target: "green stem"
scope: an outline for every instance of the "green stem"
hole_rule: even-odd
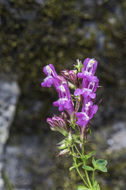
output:
[[[89,185],[90,187],[91,189],[92,187],[89,177],[88,173],[85,169],[85,174]]]
[[[90,188],[92,188],[92,184],[91,184],[89,176],[87,171],[85,169],[85,174]],[[82,143],[82,157],[84,154],[84,143]],[[86,165],[86,161],[84,161],[84,167]]]
[[[95,171],[93,171],[92,176],[92,181],[94,185],[95,175]]]
[[[74,143],[74,146],[76,150],[79,155],[80,157],[81,155],[81,154],[76,145]]]
[[[76,157],[74,156],[74,149],[72,145],[72,152],[73,154],[72,154],[75,166],[76,169],[79,175],[83,181],[86,186],[89,187],[88,183],[86,181],[79,170],[78,167],[76,160]]]

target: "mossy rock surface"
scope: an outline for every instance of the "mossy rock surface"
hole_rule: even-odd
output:
[[[7,80],[17,80],[21,89],[21,93],[14,122],[11,131],[8,146],[15,146],[18,142],[17,138],[23,138],[24,134],[29,137],[36,135],[41,139],[47,136],[51,138],[48,133],[49,127],[44,122],[47,116],[51,116],[53,113],[57,113],[57,109],[52,109],[52,103],[56,98],[56,93],[51,89],[42,89],[40,85],[44,77],[42,70],[43,66],[47,64],[54,64],[58,72],[64,68],[71,69],[77,58],[82,60],[87,57],[95,57],[99,62],[97,74],[100,79],[100,85],[103,87],[99,89],[97,102],[101,97],[103,101],[99,107],[99,111],[93,122],[94,128],[106,128],[111,129],[111,123],[125,119],[126,103],[126,79],[125,75],[126,69],[125,59],[126,45],[125,41],[126,31],[125,23],[126,21],[126,5],[125,1],[121,0],[116,1],[112,0],[100,0],[96,1],[86,0],[73,0],[69,1],[57,0],[24,0],[20,1],[14,0],[0,0],[0,14],[1,18],[0,23],[1,27],[0,36],[1,49],[0,54],[0,75]],[[43,176],[40,164],[43,159],[41,155],[41,145],[39,143],[35,145],[40,146],[36,154],[39,161],[33,158],[28,155],[28,161],[24,164],[28,163],[29,175],[33,175],[30,180],[34,177],[32,187],[34,190],[38,190],[42,188],[41,176],[51,184],[56,184],[51,189],[57,190],[64,189],[69,190],[75,188],[76,184],[80,182],[74,173],[71,173],[72,182],[67,176],[69,176],[68,168],[69,162],[60,161],[56,158],[52,173],[48,172]],[[119,154],[120,162],[116,161],[121,169],[119,177],[119,170],[110,169],[111,176],[106,177],[106,181],[100,181],[106,186],[106,190],[113,189],[113,187],[117,190],[126,190],[120,176],[125,176],[125,172],[123,168],[125,165],[125,157],[121,156],[123,152]],[[94,148],[98,147],[100,156],[105,150],[100,148],[100,143],[106,150],[107,146],[101,135],[101,140]],[[22,165],[23,162],[22,145],[19,150]],[[16,139],[13,145],[10,144],[12,139]],[[50,175],[53,176],[49,182],[48,180]],[[33,160],[35,167],[31,167]],[[45,145],[50,147],[49,142]],[[109,157],[107,154],[103,156]],[[61,171],[61,176],[58,175]],[[113,177],[113,182],[110,181]],[[38,169],[40,165],[40,170]]]
[[[125,2],[121,0],[117,2],[113,1],[90,1],[72,0],[67,2],[60,0],[47,0],[43,1],[35,0],[23,0],[21,1],[11,0],[0,1],[1,28],[0,35],[1,48],[0,72],[2,76],[8,79],[9,74],[9,80],[16,78],[20,85],[22,94],[19,104],[17,116],[19,120],[23,110],[27,109],[30,116],[23,120],[29,124],[26,126],[32,128],[31,122],[32,114],[26,102],[31,101],[35,105],[36,100],[43,101],[48,101],[52,102],[52,99],[55,95],[53,90],[43,89],[41,88],[40,84],[44,77],[42,70],[43,66],[47,64],[54,64],[58,72],[64,68],[72,68],[72,66],[78,58],[82,60],[87,57],[94,57],[99,60],[99,65],[97,74],[100,79],[100,82],[103,87],[100,91],[100,96],[104,97],[104,101],[101,122],[113,118],[115,119],[119,112],[123,113],[118,115],[121,119],[125,110],[126,100],[124,96],[126,83],[125,76],[125,72],[126,68],[125,59],[126,46],[125,41],[125,15],[126,9]],[[39,121],[37,126],[40,125],[40,110],[35,122]],[[21,126],[16,127],[17,130],[24,129],[27,127]],[[48,115],[49,106],[48,105],[47,114]],[[35,128],[39,131],[38,127]],[[51,97],[49,99],[45,97]]]

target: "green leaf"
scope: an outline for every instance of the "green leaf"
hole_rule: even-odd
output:
[[[93,156],[92,161],[92,163],[95,169],[96,165],[96,162]]]
[[[100,190],[100,187],[97,181],[94,181],[93,188],[93,190]]]
[[[78,190],[90,190],[88,188],[82,185],[79,185],[77,189]]]
[[[84,161],[87,160],[93,156],[95,152],[96,151],[93,151],[89,153],[90,154],[84,155],[80,158]]]
[[[104,166],[100,166],[95,169],[102,171],[103,172],[107,172],[107,168]]]
[[[93,168],[89,166],[83,166],[82,168],[88,171],[94,171],[94,168]]]
[[[108,164],[107,160],[102,159],[98,159],[97,161],[96,159],[96,164],[100,166],[106,166]]]
[[[95,169],[103,172],[107,172],[107,170],[106,166],[108,162],[106,160],[102,159],[95,160],[93,156],[92,161],[92,163]]]
[[[76,167],[74,166],[73,166],[69,168],[69,172],[70,171]]]
[[[95,151],[90,152],[89,154],[85,155],[87,159],[91,158],[95,153]]]

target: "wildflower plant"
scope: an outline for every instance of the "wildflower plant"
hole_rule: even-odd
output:
[[[107,172],[107,161],[102,159],[95,160],[94,156],[94,152],[86,152],[86,149],[88,141],[88,135],[91,135],[90,122],[91,120],[96,113],[98,109],[98,105],[94,103],[96,98],[96,91],[99,86],[99,80],[95,74],[98,63],[95,59],[86,58],[82,65],[81,61],[77,60],[77,64],[74,65],[74,69],[69,71],[67,70],[63,70],[60,75],[57,74],[53,65],[51,63],[43,68],[43,72],[46,74],[46,78],[44,80],[41,84],[42,87],[49,87],[53,86],[58,93],[59,98],[57,101],[53,102],[53,106],[57,106],[60,112],[61,112],[59,116],[54,115],[52,118],[47,118],[47,121],[53,131],[57,131],[63,135],[64,139],[58,143],[58,147],[60,151],[59,156],[67,154],[67,155],[72,156],[73,160],[73,164],[70,168],[70,171],[76,169],[77,172],[82,180],[83,184],[78,186],[78,190],[100,190],[100,186],[96,180],[95,176],[95,172],[98,170],[102,172]]]

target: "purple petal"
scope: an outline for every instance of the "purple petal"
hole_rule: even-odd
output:
[[[52,86],[54,81],[52,76],[49,76],[44,79],[44,80],[41,84],[42,87],[51,87]]]
[[[98,110],[98,105],[93,105],[91,109],[90,110],[89,115],[91,120],[92,119],[94,115],[94,113],[95,115]]]
[[[88,75],[94,75],[97,67],[98,63],[95,59],[86,58],[84,61],[83,66],[84,64],[83,70],[82,68],[82,72]]]
[[[57,76],[57,74],[53,65],[52,64],[48,64],[50,65],[46,65],[43,69],[43,72],[48,76],[52,76],[50,75],[54,76]]]
[[[78,96],[82,94],[82,89],[77,88],[74,93],[75,96]]]

